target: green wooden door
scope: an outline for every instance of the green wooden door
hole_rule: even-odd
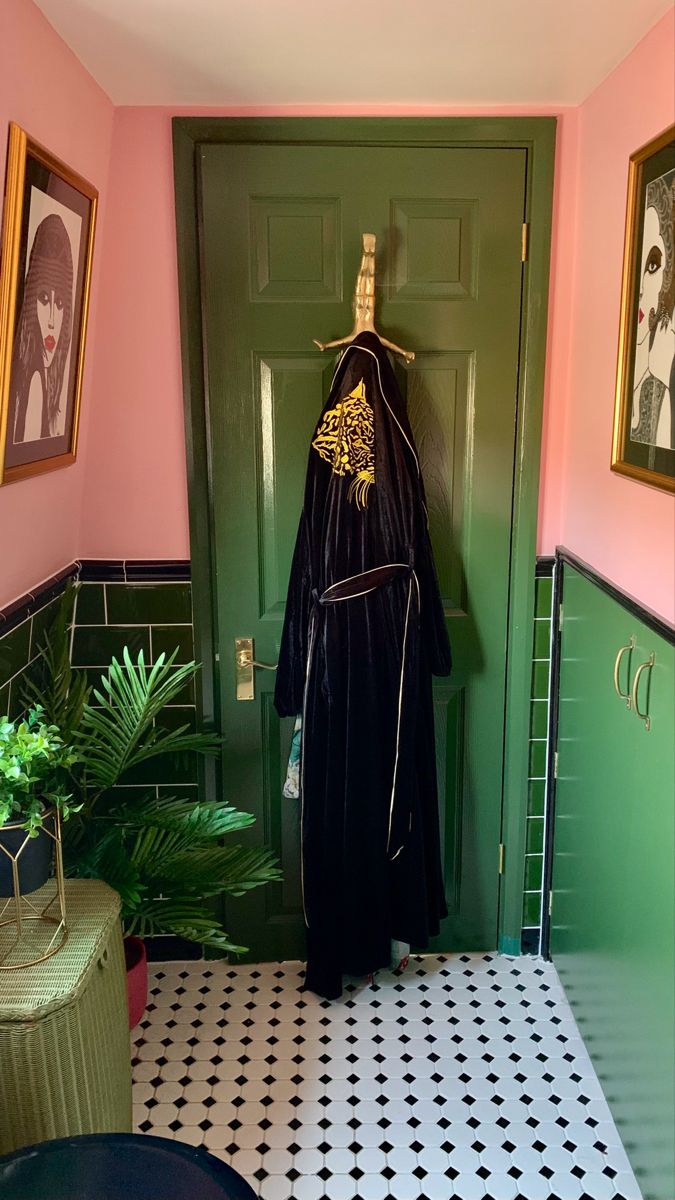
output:
[[[673,1075],[675,1018],[674,840],[673,791],[675,780],[675,649],[581,575],[565,566],[556,803],[552,884],[551,953],[646,1200],[666,1200],[675,1194],[672,1149],[675,1108]],[[637,668],[655,652],[654,667],[641,675],[637,704],[651,715],[650,730],[614,691],[613,670],[619,649],[633,636],[636,648],[622,657],[619,681],[622,692],[631,689]]]
[[[299,875],[298,804],[281,797],[291,722],[279,722],[272,704],[274,673],[257,670],[254,702],[235,700],[234,639],[254,636],[256,658],[273,663],[277,658],[292,549],[300,512],[309,441],[337,361],[311,344],[344,335],[352,327],[351,301],[364,231],[377,234],[377,322],[390,339],[417,352],[412,366],[398,369],[415,431],[429,502],[431,530],[456,664],[452,679],[436,681],[435,694],[444,865],[449,914],[437,946],[444,949],[495,948],[497,931],[507,613],[521,287],[521,234],[525,194],[525,151],[517,149],[453,149],[390,147],[203,145],[200,154],[203,299],[210,436],[220,707],[225,743],[222,765],[223,794],[259,817],[250,838],[274,845],[284,865],[284,883],[228,904],[228,929],[260,959],[302,955],[304,942]]]

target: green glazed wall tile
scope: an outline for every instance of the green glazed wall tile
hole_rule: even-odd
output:
[[[141,763],[122,777],[125,784],[138,784],[153,785],[160,784],[169,789],[177,784],[186,783],[197,783],[199,776],[199,768],[198,755],[191,753],[185,753],[160,755]]]
[[[527,810],[528,816],[543,816],[545,807],[545,782],[542,778],[528,782],[528,803]]]
[[[525,858],[525,890],[540,890],[542,885],[543,863],[543,855],[532,855]]]
[[[25,713],[25,706],[23,702],[22,691],[22,676],[20,675],[13,680],[9,686],[9,696],[8,713],[10,720],[15,721]]]
[[[5,683],[25,666],[28,660],[31,631],[31,623],[30,618],[0,639],[0,684]]]
[[[545,806],[545,777],[547,754],[548,719],[548,701],[551,616],[553,591],[552,577],[536,577],[535,582],[535,617],[533,640],[533,653],[530,719],[529,777],[527,796],[527,828],[526,843],[528,856],[525,861],[523,924],[527,926],[540,926],[540,898],[542,883],[543,859],[542,855],[544,824],[543,817]]]
[[[135,662],[139,650],[143,650],[146,663],[148,663],[150,650],[149,629],[140,627],[126,628],[122,626],[113,628],[107,627],[88,627],[75,629],[72,657],[73,664],[80,666],[108,666],[114,655],[121,662],[123,647],[127,646]]]
[[[178,705],[190,705],[194,706],[196,702],[196,695],[194,679],[187,681],[174,698],[174,703]]]
[[[550,633],[551,625],[550,620],[536,620],[534,624],[534,658],[539,659],[550,659]]]
[[[549,665],[548,661],[536,661],[533,663],[532,684],[532,690],[531,695],[533,699],[546,699],[548,695]]]
[[[103,584],[83,583],[77,596],[76,625],[105,625],[105,613],[104,590]]]
[[[544,822],[542,818],[531,817],[527,819],[526,846],[526,854],[541,854],[543,851],[543,844]]]
[[[535,701],[531,703],[530,718],[530,738],[535,739],[545,739],[547,736],[548,724],[548,705],[546,701]]]
[[[50,626],[56,617],[62,598],[60,595],[33,615],[32,619],[33,623],[31,646],[31,656],[34,657],[40,650],[44,642],[44,637]]]
[[[548,577],[538,577],[535,582],[535,615],[538,617],[550,617],[552,609],[552,578]]]
[[[178,647],[178,653],[175,662],[180,665],[194,660],[193,627],[167,625],[163,626],[152,626],[152,645],[153,661],[157,661],[158,656],[163,652],[167,657]]]
[[[24,669],[21,673],[12,683],[12,691],[19,694],[24,708],[29,707],[35,703],[32,696],[26,696],[26,688],[29,681],[34,684],[42,691],[47,683],[47,669],[42,655],[37,655]]]
[[[199,789],[198,785],[194,783],[186,784],[166,786],[160,785],[157,790],[160,798],[175,797],[182,799],[189,799],[195,801],[199,799]]]
[[[191,588],[189,583],[168,583],[166,584],[106,584],[108,624],[192,624]]]
[[[546,770],[547,746],[546,741],[533,741],[530,743],[529,766],[529,774],[530,778],[541,778],[545,776]]]
[[[101,676],[105,673],[103,665],[89,668],[84,668],[74,667],[74,672],[78,675],[84,674],[87,678],[88,684],[90,688],[95,688],[100,691],[101,689]],[[98,706],[98,702],[90,692],[89,703],[94,707]]]
[[[187,726],[193,732],[196,728],[196,710],[194,706],[171,706],[166,708],[158,715],[156,723],[159,727],[172,730],[182,726]]]
[[[524,893],[523,912],[523,926],[538,926],[540,921],[541,903],[541,894],[537,892]]]

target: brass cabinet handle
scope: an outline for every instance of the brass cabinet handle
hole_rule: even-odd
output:
[[[643,721],[646,731],[650,731],[651,725],[651,720],[649,714],[640,712],[638,704],[638,688],[640,678],[644,670],[653,668],[655,660],[655,655],[653,651],[647,660],[639,665],[635,673],[632,690],[632,705],[635,712],[639,719]]]
[[[626,707],[630,710],[632,701],[630,691],[623,693],[620,686],[619,675],[622,659],[625,653],[630,652],[635,648],[636,642],[635,636],[631,635],[629,643],[621,647],[617,654],[614,667],[614,686],[617,696],[626,701]]]

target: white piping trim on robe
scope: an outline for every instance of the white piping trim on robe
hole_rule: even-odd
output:
[[[300,766],[300,829],[301,851],[301,887],[303,910],[303,915],[306,927],[309,928],[309,921],[307,915],[305,899],[304,864],[304,818],[305,798],[304,777],[305,755],[306,710],[308,689],[314,648],[316,619],[314,607],[310,614],[307,662],[303,695],[301,742],[300,753],[301,757]]]
[[[418,612],[420,604],[420,593],[419,584],[416,573],[413,568],[410,578],[404,630],[404,634],[402,650],[398,708],[395,759],[390,804],[389,822],[387,844],[387,852],[389,852],[391,838],[395,799],[400,743],[400,737],[406,649],[413,581],[417,590],[418,604]],[[405,841],[391,857],[391,861],[395,860],[404,848]],[[409,821],[409,833],[412,825]]]

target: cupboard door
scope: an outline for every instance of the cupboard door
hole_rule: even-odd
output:
[[[551,953],[646,1199],[662,1200],[675,1195],[675,1180],[672,1174],[674,996],[675,965],[673,823],[675,696],[675,650],[590,582],[566,566],[564,582],[564,618],[562,638],[551,931]],[[633,635],[636,645],[620,659],[619,683],[622,693],[631,690],[636,671],[654,652],[654,665],[641,673],[638,691],[638,708],[651,716],[651,729],[615,692],[613,674],[618,652]]]

